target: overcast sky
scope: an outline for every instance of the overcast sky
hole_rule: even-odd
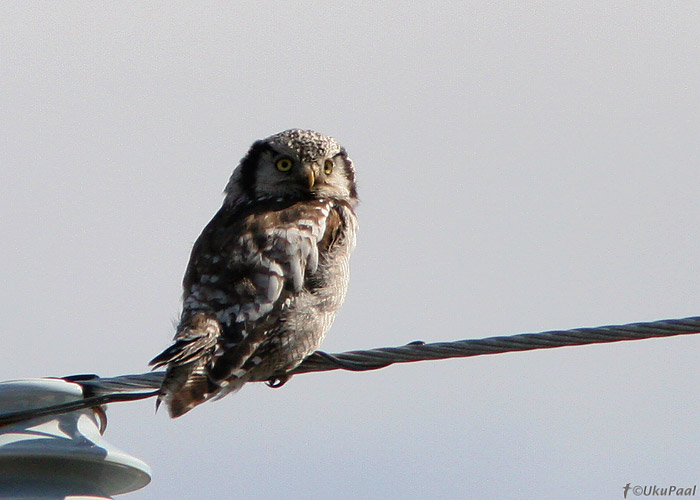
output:
[[[361,199],[358,243],[348,299],[323,347],[330,352],[404,344],[412,340],[439,341],[700,315],[700,8],[696,2],[549,2],[361,3],[303,2],[231,2],[3,2],[0,6],[0,161],[0,319],[3,350],[0,380],[94,372],[106,376],[147,371],[147,362],[169,344],[180,307],[180,284],[192,243],[219,206],[229,174],[254,140],[291,127],[312,128],[339,139],[355,162]],[[371,373],[302,374],[277,391],[258,383],[171,422],[164,411],[154,415],[152,400],[111,405],[106,439],[152,466],[152,484],[123,498],[135,500],[230,498],[352,499],[621,498],[625,483],[691,486],[700,482],[699,335],[395,366]]]

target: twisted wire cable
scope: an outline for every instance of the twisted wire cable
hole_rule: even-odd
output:
[[[451,342],[427,343],[416,341],[403,346],[351,351],[334,354],[317,351],[307,358],[296,368],[288,372],[278,373],[270,379],[252,381],[266,382],[273,387],[279,387],[291,376],[306,373],[336,370],[363,371],[380,369],[396,363],[404,363],[542,349],[694,334],[700,333],[700,316],[681,319],[673,319],[620,325],[560,330],[476,339],[468,339]],[[165,371],[102,378],[95,375],[74,375],[62,379],[80,384],[83,389],[84,398],[78,401],[32,410],[14,412],[0,415],[0,426],[39,417],[69,412],[116,402],[143,399],[158,395]]]

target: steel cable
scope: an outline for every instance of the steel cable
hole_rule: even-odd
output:
[[[700,316],[631,324],[561,330],[477,339],[469,339],[451,342],[427,343],[416,341],[403,346],[351,351],[334,354],[317,351],[310,356],[295,369],[286,373],[279,373],[268,379],[254,381],[265,382],[274,387],[281,385],[291,376],[306,373],[336,370],[362,371],[379,369],[394,364],[541,349],[614,342],[694,334],[700,333]],[[0,426],[34,418],[74,411],[115,402],[149,398],[157,395],[165,373],[161,371],[134,375],[126,375],[115,377],[100,377],[96,375],[75,375],[62,378],[67,381],[80,384],[83,389],[84,399],[69,403],[32,410],[12,412],[0,415]]]

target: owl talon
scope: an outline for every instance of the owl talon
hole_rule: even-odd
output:
[[[272,377],[268,379],[266,383],[268,387],[275,388],[280,388],[288,382],[292,375],[282,375],[280,376]]]

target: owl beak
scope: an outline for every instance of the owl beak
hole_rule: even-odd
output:
[[[313,188],[315,184],[315,176],[314,172],[312,168],[307,169],[307,176],[309,183],[309,189]]]

